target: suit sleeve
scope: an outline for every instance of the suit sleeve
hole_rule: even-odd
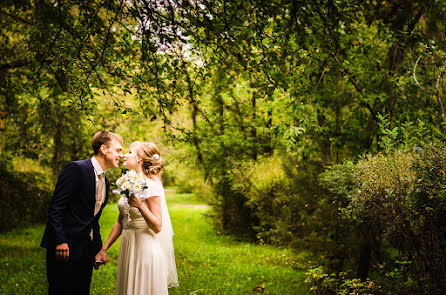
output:
[[[93,224],[93,242],[95,246],[96,250],[96,252],[99,252],[102,247],[102,241],[100,233],[99,219],[102,212],[100,212],[94,217]]]
[[[51,228],[55,234],[55,244],[67,243],[67,239],[64,232],[63,221],[65,212],[69,206],[71,198],[75,189],[78,187],[79,178],[80,174],[79,168],[76,164],[72,162],[65,166],[59,176],[57,182],[50,205],[48,211],[48,223]]]

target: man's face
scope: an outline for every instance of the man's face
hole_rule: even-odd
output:
[[[120,160],[123,156],[123,148],[119,141],[113,139],[109,144],[109,146],[103,145],[103,150],[102,150],[105,157],[105,161],[107,168],[118,168]]]

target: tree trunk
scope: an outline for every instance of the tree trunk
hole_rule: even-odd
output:
[[[266,132],[268,132],[266,135],[265,142],[263,150],[268,156],[272,155],[273,150],[271,134],[272,120],[272,110],[270,109],[268,109],[267,113]]]
[[[362,280],[364,281],[367,279],[370,266],[372,249],[371,245],[370,236],[370,232],[367,226],[368,225],[363,224],[361,225],[360,226],[360,235],[361,233],[360,242],[360,251],[359,256],[357,276]]]
[[[257,134],[255,122],[256,120],[256,91],[253,91],[251,102],[252,112],[252,117],[251,115],[252,121],[251,133],[252,153],[251,155],[253,160],[256,161],[257,159]]]
[[[56,123],[56,128],[54,136],[54,144],[53,165],[53,173],[56,177],[59,174],[60,170],[60,161],[62,150],[62,124],[59,122]]]

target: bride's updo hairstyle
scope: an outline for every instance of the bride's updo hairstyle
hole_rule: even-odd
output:
[[[137,141],[130,144],[130,148],[134,149],[137,155],[142,158],[142,169],[145,175],[149,177],[155,176],[159,176],[161,172],[164,165],[164,161],[161,157],[160,149],[153,143],[149,142],[143,142]]]

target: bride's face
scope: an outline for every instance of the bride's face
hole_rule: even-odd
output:
[[[128,152],[123,156],[123,166],[128,169],[130,170],[132,169],[136,169],[138,166],[138,158],[139,158],[134,150],[135,149],[130,148]]]

